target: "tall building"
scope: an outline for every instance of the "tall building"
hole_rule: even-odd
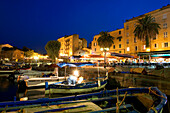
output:
[[[21,60],[21,61],[24,60],[24,52],[18,49],[10,48],[9,49],[3,50],[1,52],[1,58],[6,59],[7,58],[11,61],[16,61],[17,62]]]
[[[74,56],[76,51],[85,47],[87,47],[87,42],[84,38],[80,39],[79,40],[79,36],[78,34],[74,34],[72,35],[63,37],[58,39],[58,40],[61,44],[59,56],[62,57],[67,57]]]
[[[113,43],[111,47],[110,47],[108,51],[110,52],[121,53],[125,53],[124,46],[124,29],[119,29],[114,31],[108,32],[112,37],[114,37]],[[92,54],[102,55],[103,51],[100,50],[100,46],[99,46],[97,41],[98,39],[101,35],[99,34],[100,35],[95,35],[93,39],[91,47],[92,47]]]
[[[155,36],[154,37],[154,38],[150,40],[150,51],[154,52],[165,51],[170,50],[170,5],[168,5],[166,6],[161,8],[150,12],[139,16],[128,20],[124,23],[124,28],[109,32],[111,36],[115,37],[114,42],[114,43],[110,48],[109,52],[122,53],[133,55],[135,55],[135,56],[139,53],[146,52],[146,44],[144,40],[139,40],[137,36],[136,38],[134,35],[134,31],[137,24],[138,19],[140,19],[146,16],[147,15],[151,15],[156,23],[160,24],[161,29],[159,30],[159,34]],[[100,48],[97,42],[97,39],[101,36],[99,35],[95,35],[92,42],[92,54],[101,54]]]
[[[161,29],[159,30],[159,34],[155,36],[154,37],[154,38],[150,40],[150,51],[157,51],[170,50],[170,5],[168,5],[166,6],[161,8],[145,14],[131,19],[127,20],[126,21],[124,24],[125,48],[125,53],[133,55],[137,55],[137,53],[142,52],[146,52],[146,45],[144,40],[139,40],[138,38],[134,36],[134,31],[137,24],[138,19],[140,19],[146,16],[147,15],[151,15],[156,23],[160,24]]]

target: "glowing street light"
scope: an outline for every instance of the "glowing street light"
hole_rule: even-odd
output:
[[[104,64],[106,64],[106,51],[109,51],[109,48],[100,48],[101,51],[104,51]]]
[[[34,56],[34,59],[37,60],[40,58],[38,56]]]
[[[146,52],[150,52],[150,48],[146,48]]]
[[[146,48],[146,52],[150,52],[150,48]],[[151,57],[150,59],[150,53],[149,56],[149,64],[150,62]]]

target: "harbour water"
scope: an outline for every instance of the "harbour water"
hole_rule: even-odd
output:
[[[115,75],[111,76],[109,82],[112,83],[112,80],[116,80],[121,86],[122,87],[149,87],[153,86],[158,87],[161,91],[167,95],[168,99],[168,101],[165,107],[164,108],[163,113],[170,113],[170,102],[169,104],[170,98],[170,83],[168,80],[164,79],[162,79],[154,77],[142,77],[142,75],[132,75],[126,74],[128,75]],[[0,75],[0,102],[9,101],[14,101],[15,99],[19,100],[21,98],[25,96],[28,97],[29,100],[31,100],[39,98],[47,97],[47,94],[45,97],[44,91],[46,90],[43,88],[37,89],[19,90],[18,89],[18,85],[16,81],[10,81],[8,80],[6,75]]]

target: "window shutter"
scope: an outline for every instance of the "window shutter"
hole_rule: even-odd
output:
[[[164,43],[162,43],[162,48],[164,48]]]

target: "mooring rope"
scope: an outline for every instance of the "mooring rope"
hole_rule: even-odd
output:
[[[158,112],[154,106],[153,104],[153,106],[149,108],[149,112],[151,109],[156,113],[158,113]]]
[[[155,91],[150,88],[152,87],[147,88],[149,89],[149,95],[152,91],[152,93],[160,97],[167,99],[167,98],[162,95],[158,95]]]

